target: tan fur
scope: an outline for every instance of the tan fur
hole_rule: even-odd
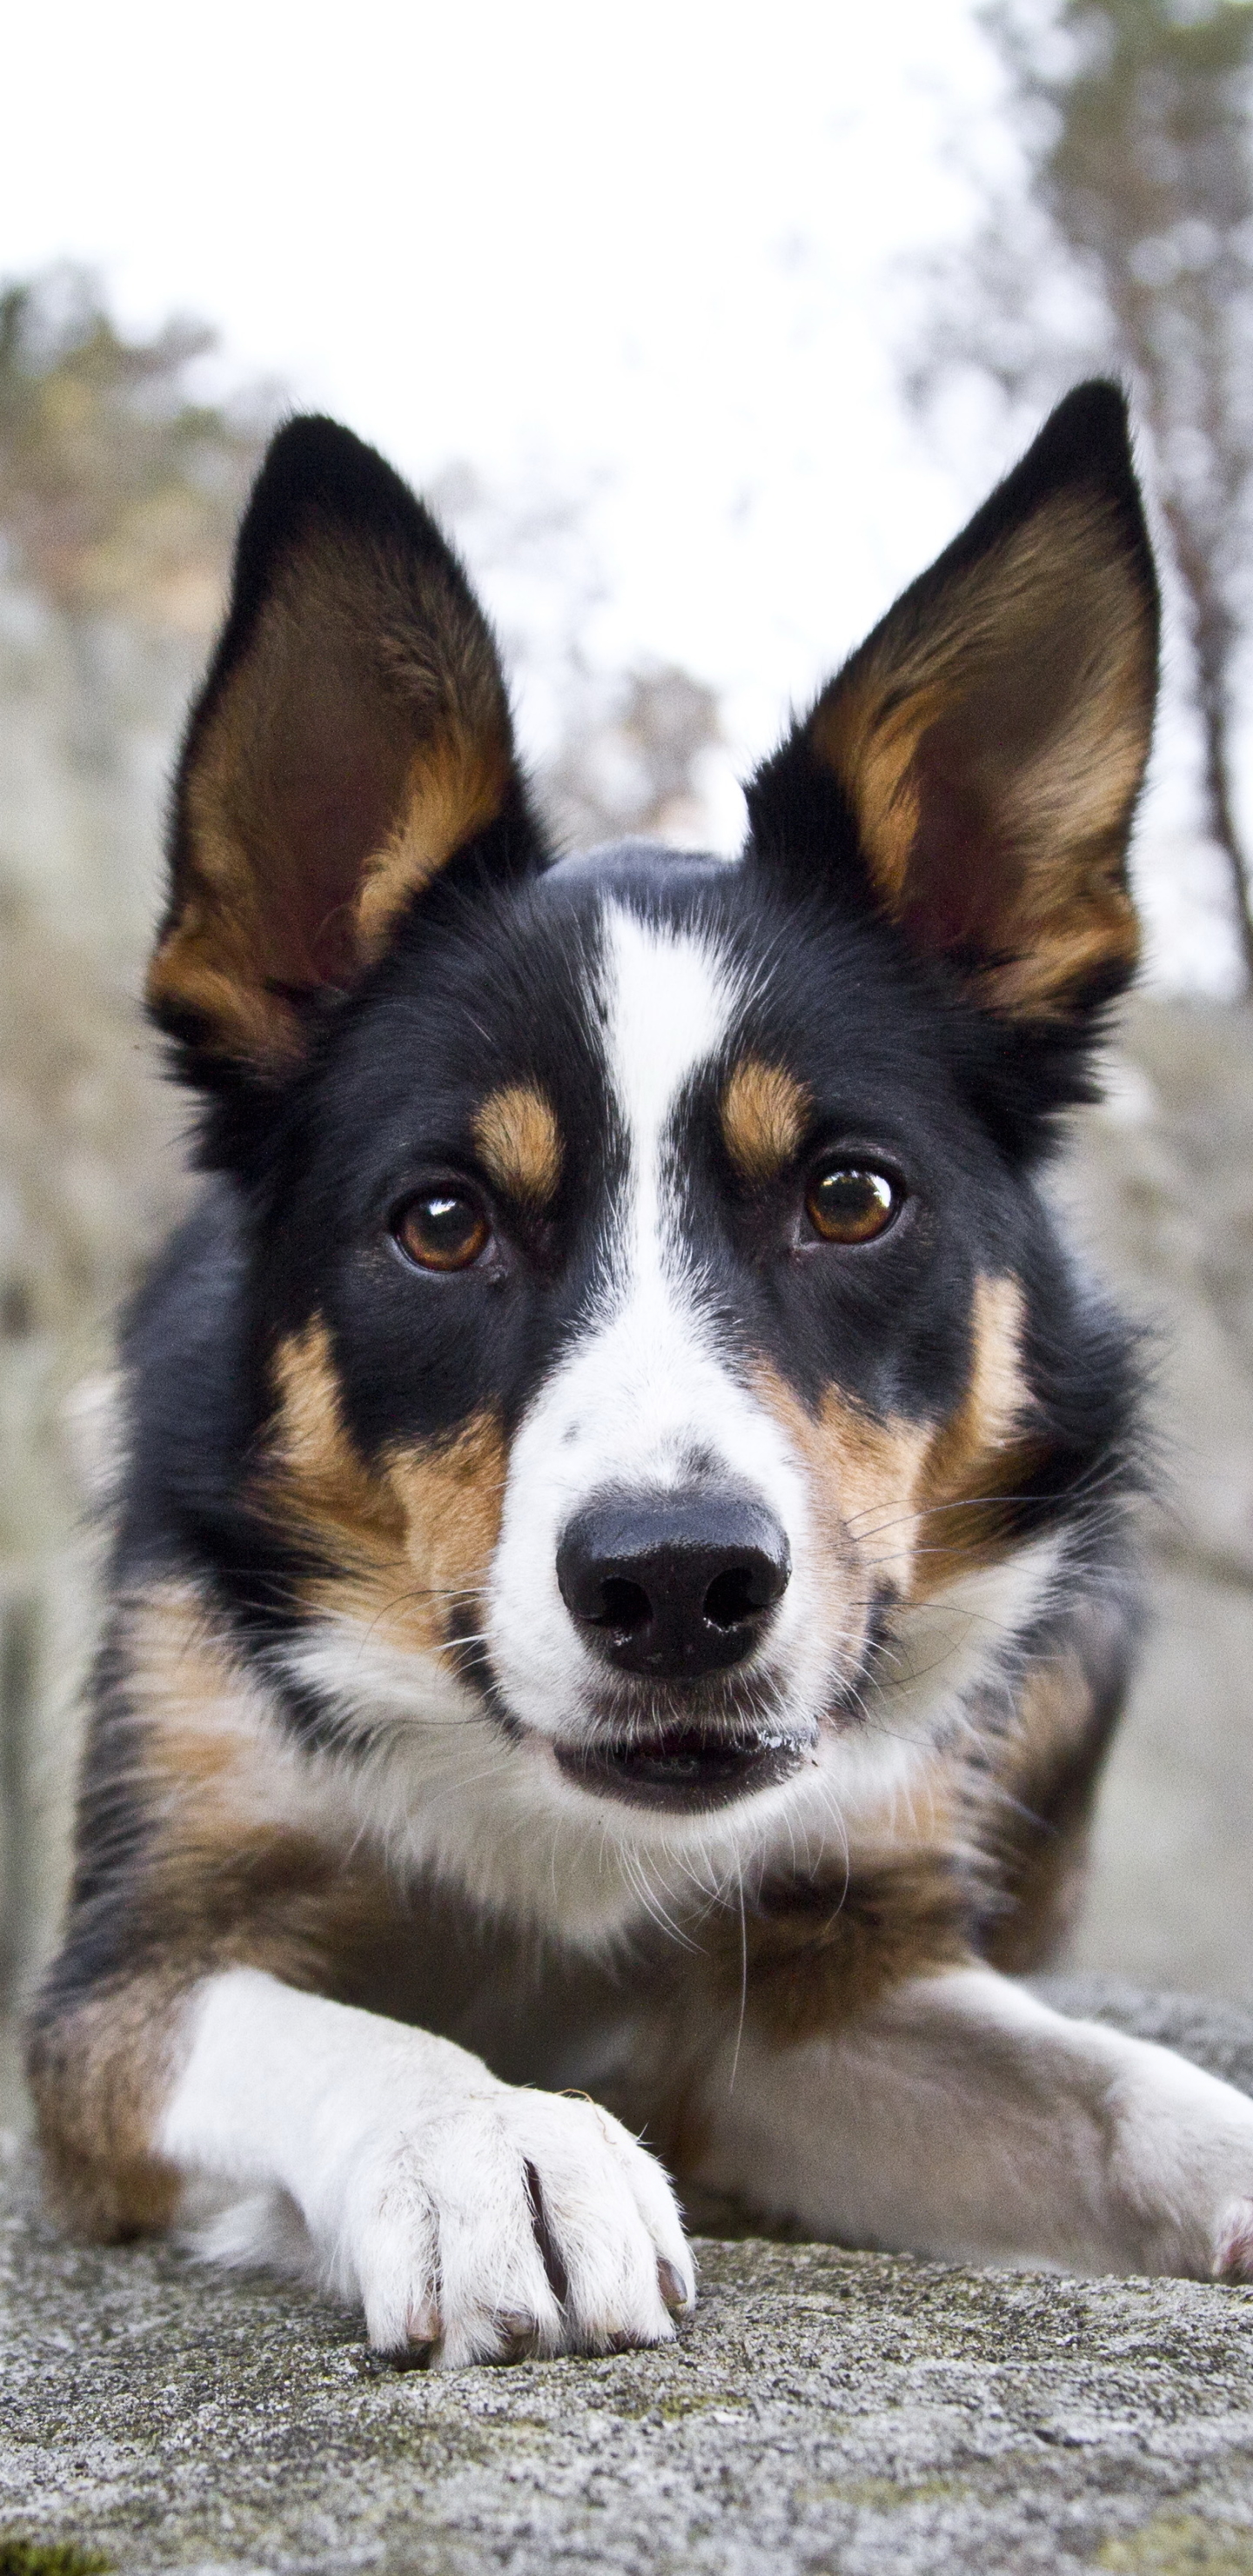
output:
[[[509,1198],[526,1207],[543,1208],[552,1200],[559,1184],[563,1159],[562,1141],[554,1112],[545,1096],[536,1086],[516,1083],[490,1094],[477,1110],[473,1123],[476,1147],[489,1178]]]
[[[374,1472],[359,1458],[345,1429],[329,1334],[318,1318],[304,1332],[283,1344],[273,1365],[279,1406],[257,1497],[263,1509],[299,1537],[311,1539],[335,1571],[309,1580],[304,1593],[310,1606],[367,1621],[375,1637],[409,1651],[439,1652],[446,1644],[450,1625],[482,1585],[499,1532],[506,1459],[499,1425],[487,1414],[475,1417],[452,1439],[422,1447],[392,1446]]]
[[[71,2011],[42,2023],[31,2046],[27,2070],[38,2117],[44,2178],[49,2197],[62,2223],[78,2234],[99,2241],[116,2241],[164,2229],[176,2215],[179,2179],[152,2152],[151,2143],[178,2059],[178,2036],[186,1989],[177,1974],[166,1969],[98,1989]]]
[[[284,1340],[274,1356],[272,1374],[278,1401],[259,1493],[263,1508],[299,1535],[321,1544],[329,1556],[349,1569],[397,1562],[404,1545],[404,1511],[385,1474],[372,1475],[354,1448],[343,1421],[342,1402],[327,1326],[319,1316],[301,1333]]]
[[[191,1584],[156,1583],[127,1605],[118,1642],[126,1673],[126,1705],[138,1731],[137,1786],[151,1835],[135,1879],[135,1926],[150,1924],[168,1961],[197,1968],[241,1959],[319,1991],[356,1991],[359,1958],[393,1927],[398,1903],[378,1859],[356,1847],[339,1782],[328,1781],[277,1725],[267,1698],[240,1663]]]
[[[723,1135],[730,1158],[747,1180],[766,1181],[784,1172],[794,1160],[804,1137],[809,1105],[804,1089],[786,1069],[748,1056],[735,1065],[724,1091],[721,1107]]]
[[[824,1397],[816,1415],[809,1412],[769,1363],[759,1363],[753,1373],[758,1397],[779,1422],[808,1471],[817,1544],[824,1558],[823,1588],[839,1587],[850,1599],[849,1628],[866,1615],[863,1560],[888,1566],[894,1589],[905,1592],[912,1572],[915,1538],[914,1499],[929,1436],[928,1428],[894,1420],[879,1422],[832,1389]]]
[[[423,1450],[394,1450],[389,1461],[389,1480],[403,1507],[406,1535],[405,1564],[427,1589],[427,1618],[440,1626],[480,1592],[500,1530],[507,1465],[503,1437],[497,1420],[486,1414],[473,1418],[455,1439]]]
[[[471,623],[434,570],[416,602],[386,557],[322,536],[295,556],[274,588],[248,649],[209,716],[186,782],[186,834],[171,913],[150,968],[147,996],[156,1009],[193,1018],[218,1050],[277,1072],[299,1055],[300,1019],[282,989],[349,984],[379,950],[396,915],[464,843],[500,813],[511,772],[512,744],[506,699],[485,629]]]
[[[129,1724],[115,1781],[137,1805],[145,1830],[124,1889],[137,1973],[38,2025],[29,2066],[51,2193],[62,2216],[77,2232],[104,2240],[161,2229],[175,2216],[178,2184],[150,2147],[178,2063],[182,2017],[199,1978],[235,1963],[266,1969],[290,1984],[351,2002],[375,1999],[386,1986],[386,1958],[404,1950],[403,1903],[379,1859],[355,1846],[337,1785],[329,1788],[274,1725],[255,1683],[239,1667],[191,1585],[164,1582],[126,1603],[116,1642]]]
[[[247,897],[240,887],[234,902],[224,898],[235,874],[234,851],[221,834],[206,832],[201,837],[199,884],[187,894],[176,922],[151,959],[144,988],[148,1005],[159,1018],[175,1013],[203,1029],[212,1029],[219,1053],[239,1061],[254,1062],[275,1073],[298,1059],[301,1044],[296,1013],[280,997],[269,994],[252,970],[246,919]]]
[[[746,1930],[748,2011],[754,2025],[781,2043],[792,2043],[831,2030],[869,2009],[891,1985],[941,1966],[961,1964],[973,1956],[968,1927],[969,1902],[959,1869],[941,1840],[929,1846],[924,1837],[880,1861],[859,1859],[847,1873],[815,1887],[786,1884],[766,1893],[748,1918]],[[727,1977],[736,1975],[733,1941],[723,1944]]]
[[[1050,1012],[1096,969],[1135,961],[1139,933],[1123,867],[1126,832],[1148,749],[1154,684],[1152,627],[1128,569],[1117,523],[1098,503],[1071,495],[1055,500],[945,586],[941,614],[893,615],[820,700],[809,725],[814,748],[851,795],[864,847],[886,911],[905,926],[928,911],[927,812],[937,790],[957,792],[980,862],[970,873],[973,939],[988,959],[977,975],[980,999],[991,1008],[1033,1015]],[[1093,638],[1078,660],[1075,637]]]
[[[401,815],[383,848],[366,860],[354,915],[360,957],[368,962],[380,954],[395,918],[409,900],[431,882],[457,850],[490,824],[501,810],[510,769],[510,746],[503,732],[481,743],[460,726],[446,739],[415,755],[410,767]]]
[[[1006,1534],[1002,1498],[1019,1490],[1034,1458],[1030,1438],[1031,1402],[1022,1361],[1023,1294],[1018,1280],[983,1278],[976,1281],[972,1305],[972,1367],[965,1394],[955,1414],[934,1432],[923,1461],[916,1501],[919,1518],[919,1553],[913,1588],[917,1598],[927,1598],[957,1574],[974,1569],[995,1555]]]
[[[965,1393],[955,1413],[940,1425],[874,1417],[832,1389],[812,1415],[772,1369],[760,1364],[756,1373],[758,1393],[785,1429],[809,1470],[818,1526],[833,1565],[876,1571],[901,1598],[923,1599],[994,1553],[1003,1528],[997,1497],[1015,1489],[1024,1454],[1017,1437],[1030,1410],[1020,1359],[1022,1292],[1017,1280],[979,1278],[973,1291],[972,1366]]]
[[[992,1964],[1007,1974],[1025,1974],[1048,1964],[1063,1946],[1076,1917],[1084,1883],[1091,1810],[1118,1703],[1118,1695],[1099,1688],[1099,1666],[1071,1648],[1029,1674],[1019,1693],[1010,1725],[994,1762],[997,1797],[981,1821],[981,1831],[1005,1894],[985,1934],[984,1949]]]
[[[268,1698],[229,1644],[193,1584],[160,1579],[123,1603],[117,1634],[118,1656],[125,1670],[125,1706],[140,1730],[141,1774],[136,1784],[154,1813],[172,1823],[183,1836],[191,1830],[217,1844],[223,1832],[233,1839],[277,1825],[326,1833],[328,1817],[338,1813],[338,1792],[328,1798],[316,1772],[274,1723]]]

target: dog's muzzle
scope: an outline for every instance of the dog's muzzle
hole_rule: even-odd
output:
[[[563,1534],[555,1565],[562,1599],[581,1640],[603,1666],[664,1690],[665,1719],[650,1728],[646,1708],[616,1737],[555,1748],[562,1771],[591,1792],[678,1811],[721,1805],[786,1776],[800,1760],[800,1747],[766,1731],[707,1722],[699,1706],[700,1686],[746,1662],[761,1645],[790,1580],[790,1554],[784,1530],[760,1500],[740,1494],[701,1490],[685,1493],[603,1493],[582,1507]],[[690,1691],[693,1703],[690,1719],[674,1710]]]

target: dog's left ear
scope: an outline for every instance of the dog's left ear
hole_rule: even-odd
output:
[[[180,1046],[184,1071],[211,1091],[256,1076],[272,1081],[300,1063],[314,1004],[350,990],[382,951],[404,909],[460,854],[473,851],[486,869],[508,875],[536,863],[540,851],[516,767],[506,692],[491,634],[460,565],[427,512],[380,457],[331,420],[296,418],[272,442],[240,530],[228,619],[187,735],[174,792],[170,899],[149,974],[151,1016]]]
[[[892,920],[918,952],[947,961],[975,1001],[999,1013],[1072,1023],[1125,987],[1135,969],[1139,936],[1125,868],[1129,831],[1150,745],[1157,670],[1158,592],[1130,451],[1124,399],[1115,386],[1097,381],[1077,388],[1054,412],[1032,448],[936,564],[899,600],[748,789],[753,851],[762,862],[837,877]]]

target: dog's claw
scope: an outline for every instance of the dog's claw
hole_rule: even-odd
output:
[[[681,2313],[686,2311],[690,2304],[690,2295],[676,2267],[666,2257],[659,2257],[657,2267],[659,2289],[666,2308],[672,2313]]]

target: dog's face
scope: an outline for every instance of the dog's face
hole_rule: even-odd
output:
[[[422,1462],[463,1450],[471,1462],[475,1556],[440,1620],[507,1726],[540,1736],[581,1790],[684,1808],[744,1794],[796,1769],[823,1723],[845,1730],[861,1721],[868,1659],[898,1602],[930,1594],[940,1540],[951,1539],[949,1572],[970,1562],[964,1503],[1020,1482],[1031,1407],[1021,1340],[1022,1209],[1002,1158],[965,1099],[938,1020],[867,924],[813,915],[757,876],[714,861],[624,855],[560,868],[406,949],[314,1088],[274,1242],[275,1265],[300,1288],[285,1328],[296,1390],[315,1344],[354,1450],[412,1479],[415,1569],[427,1548]]]
[[[153,1007],[215,1103],[213,1138],[262,1206],[250,1296],[263,1391],[240,1478],[277,1556],[267,1650],[321,1741],[462,1726],[523,1823],[568,1813],[645,1841],[791,1819],[876,1751],[932,1736],[1043,1595],[1115,1402],[1100,1334],[1059,1263],[1030,1178],[1052,1111],[1079,1092],[1093,1018],[1135,959],[1123,854],[1150,728],[1155,641],[1153,579],[1115,396],[1074,396],[966,535],[886,620],[752,787],[750,848],[737,865],[634,846],[549,865],[513,764],[503,690],[480,614],[430,522],[374,457],[325,424],[296,424],[276,443],[242,537],[234,609],[183,759],[170,910],[153,969]]]

